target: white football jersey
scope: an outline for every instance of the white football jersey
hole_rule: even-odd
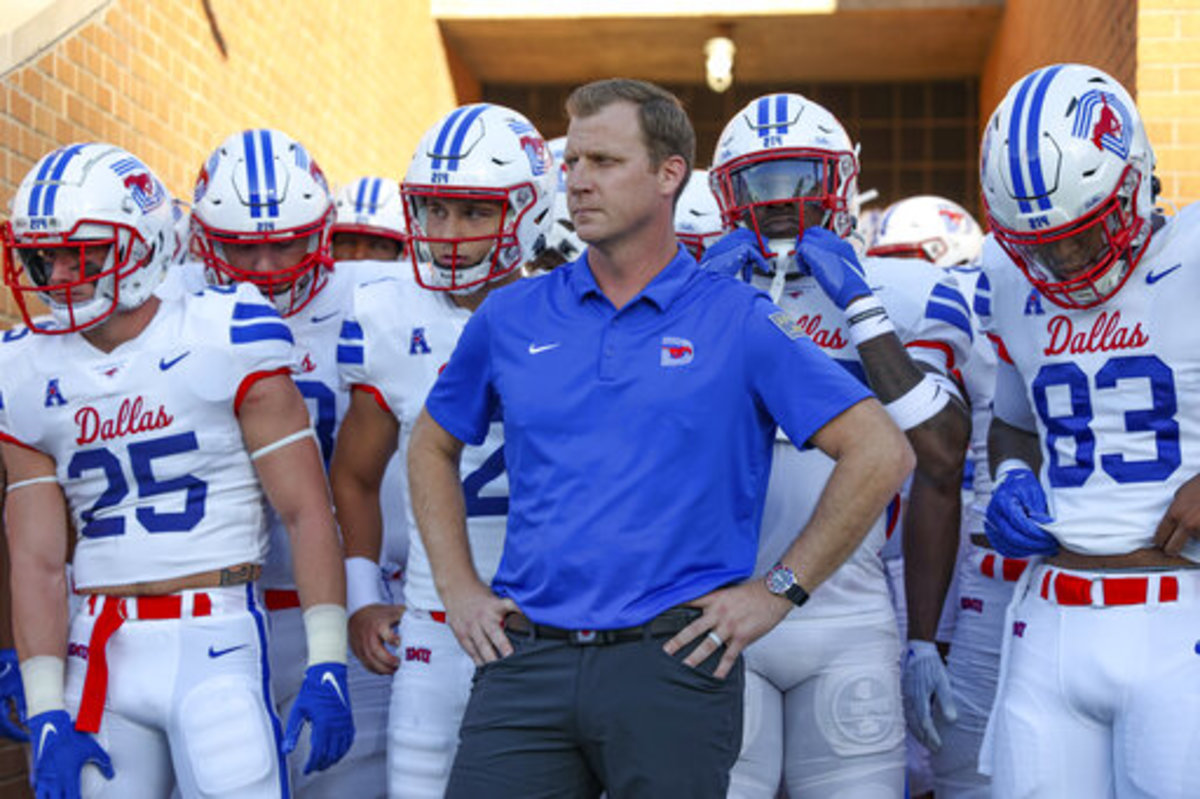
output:
[[[990,299],[990,285],[984,272],[977,266],[950,267],[964,297],[971,303],[974,332],[971,355],[960,371],[962,383],[970,405],[972,429],[967,457],[972,469],[972,496],[970,505],[965,509],[964,535],[984,533],[983,522],[985,510],[991,495],[991,483],[987,444],[987,438],[992,416],[992,402],[996,378],[997,360],[995,350],[982,330],[976,308],[986,308]]]
[[[7,333],[0,347],[20,346],[19,358],[7,359],[0,377],[0,434],[53,457],[77,534],[73,575],[78,589],[173,578],[245,562],[262,563],[267,547],[265,501],[236,417],[236,405],[251,376],[287,370],[291,360],[292,337],[274,309],[251,288],[230,287],[164,301],[140,336],[105,354],[78,335],[34,335],[22,330]]]
[[[338,358],[343,385],[367,387],[383,400],[400,423],[400,456],[406,459],[411,430],[429,392],[454,349],[471,312],[454,304],[447,294],[422,289],[411,279],[394,278],[361,285],[354,290],[353,315],[344,325]],[[509,491],[504,461],[502,423],[495,419],[482,446],[465,446],[461,463],[470,545],[476,570],[482,580],[489,583],[499,563],[506,528]],[[430,566],[409,505],[407,513],[411,533],[404,595],[410,607],[437,611],[444,607],[436,591]]]
[[[973,339],[969,309],[950,273],[924,262],[905,259],[867,258],[861,259],[870,287],[886,308],[899,337],[915,360],[926,362],[944,374],[955,371],[968,359]],[[778,560],[811,516],[821,492],[834,467],[834,461],[815,448],[797,449],[785,440],[776,442],[761,531],[755,575],[763,574]],[[898,526],[899,507],[894,502],[886,515],[876,522],[854,554],[814,595],[803,611],[806,617],[827,617],[876,613],[882,618],[891,618],[893,613],[880,553],[887,540],[888,528]],[[844,312],[837,308],[811,275],[789,280],[778,303],[808,336],[836,361],[867,385],[866,375],[844,324]],[[755,285],[766,291],[772,278],[755,275]]]
[[[396,262],[355,261],[338,263],[318,295],[297,313],[284,319],[295,339],[293,378],[307,405],[325,465],[328,469],[338,431],[349,404],[349,392],[340,384],[337,362],[338,339],[344,318],[350,311],[354,287],[360,283],[395,275],[398,271]],[[381,500],[384,525],[384,546],[380,562],[389,572],[403,567],[407,540],[407,526],[403,499],[394,489],[382,492]],[[266,588],[286,589],[295,587],[288,530],[271,510],[270,549],[261,581]],[[402,462],[394,457],[389,464],[383,483],[390,488],[404,484]]]
[[[1065,549],[1090,555],[1121,554],[1152,545],[1153,533],[1178,488],[1200,470],[1200,405],[1191,399],[1200,395],[1200,327],[1192,323],[1196,297],[1200,295],[1200,205],[1194,203],[1155,232],[1144,255],[1125,285],[1102,305],[1084,310],[1066,310],[1042,298],[995,242],[985,242],[984,265],[991,287],[990,314],[982,318],[1001,358],[996,395],[997,417],[1016,424],[1020,420],[1000,403],[1003,396],[1023,397],[1040,439],[1043,459],[1040,476],[1054,522],[1047,526]],[[1183,554],[1200,563],[1200,542],[1191,540]]]

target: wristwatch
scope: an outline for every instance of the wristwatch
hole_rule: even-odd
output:
[[[797,583],[795,576],[791,569],[785,566],[781,562],[777,562],[765,575],[765,583],[768,590],[773,594],[785,597],[798,607],[802,606],[809,598],[807,591]]]

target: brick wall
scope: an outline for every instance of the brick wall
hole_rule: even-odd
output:
[[[1137,74],[1137,98],[1158,162],[1157,171],[1163,183],[1163,200],[1181,207],[1200,198],[1200,0],[1140,0],[1138,11]]]
[[[479,93],[469,76],[451,66],[427,4],[381,0],[290,0],[286,5],[235,0],[210,0],[228,56],[222,56],[200,0],[114,0],[105,10],[36,59],[3,76],[0,87],[0,215],[19,182],[40,156],[59,145],[80,140],[107,140],[129,149],[148,163],[178,197],[190,198],[191,185],[202,159],[231,132],[250,126],[278,126],[306,144],[333,182],[346,181],[365,173],[401,177],[418,138],[427,126],[457,103],[456,92]],[[0,313],[16,313],[6,291]]]

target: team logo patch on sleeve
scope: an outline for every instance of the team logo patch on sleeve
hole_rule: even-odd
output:
[[[781,310],[774,313],[769,316],[770,321],[786,335],[789,339],[796,340],[806,335],[805,331],[783,311]]]

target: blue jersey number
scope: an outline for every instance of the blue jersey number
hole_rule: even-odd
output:
[[[501,516],[508,514],[509,500],[508,496],[481,496],[480,493],[484,487],[504,474],[505,470],[504,449],[502,445],[485,460],[480,466],[463,480],[467,517],[490,516]]]
[[[326,470],[328,469],[334,445],[335,428],[337,420],[336,411],[337,398],[333,389],[319,381],[297,379],[295,383],[300,392],[309,404],[311,418],[320,446]]]
[[[204,516],[208,484],[190,473],[163,480],[154,475],[153,462],[158,459],[198,450],[195,432],[188,432],[142,442],[133,443],[128,446],[129,461],[139,499],[149,499],[170,494],[183,493],[184,509],[171,512],[161,511],[150,505],[139,505],[134,512],[138,521],[149,533],[173,533],[191,531]],[[120,459],[108,448],[77,451],[68,465],[68,478],[77,479],[86,471],[103,470],[108,485],[93,505],[80,514],[84,523],[80,535],[91,538],[116,536],[125,534],[126,517],[118,515],[96,518],[99,513],[120,503],[129,494],[129,484]]]
[[[1147,380],[1151,404],[1149,408],[1124,413],[1125,429],[1130,432],[1153,432],[1156,444],[1156,457],[1152,460],[1130,460],[1120,453],[1101,454],[1100,463],[1102,470],[1119,483],[1137,483],[1164,480],[1180,466],[1179,426],[1175,418],[1177,404],[1173,373],[1156,355],[1114,357],[1095,374],[1096,392],[1115,388],[1121,380]],[[1096,442],[1091,426],[1093,412],[1088,378],[1081,368],[1072,362],[1044,365],[1033,382],[1032,391],[1037,411],[1046,428],[1046,445],[1049,456],[1048,474],[1051,485],[1057,487],[1075,487],[1083,485],[1094,471]],[[1062,416],[1051,416],[1046,389],[1055,386],[1066,386],[1072,413]],[[1063,438],[1073,440],[1075,445],[1074,463],[1061,462],[1056,444]]]

